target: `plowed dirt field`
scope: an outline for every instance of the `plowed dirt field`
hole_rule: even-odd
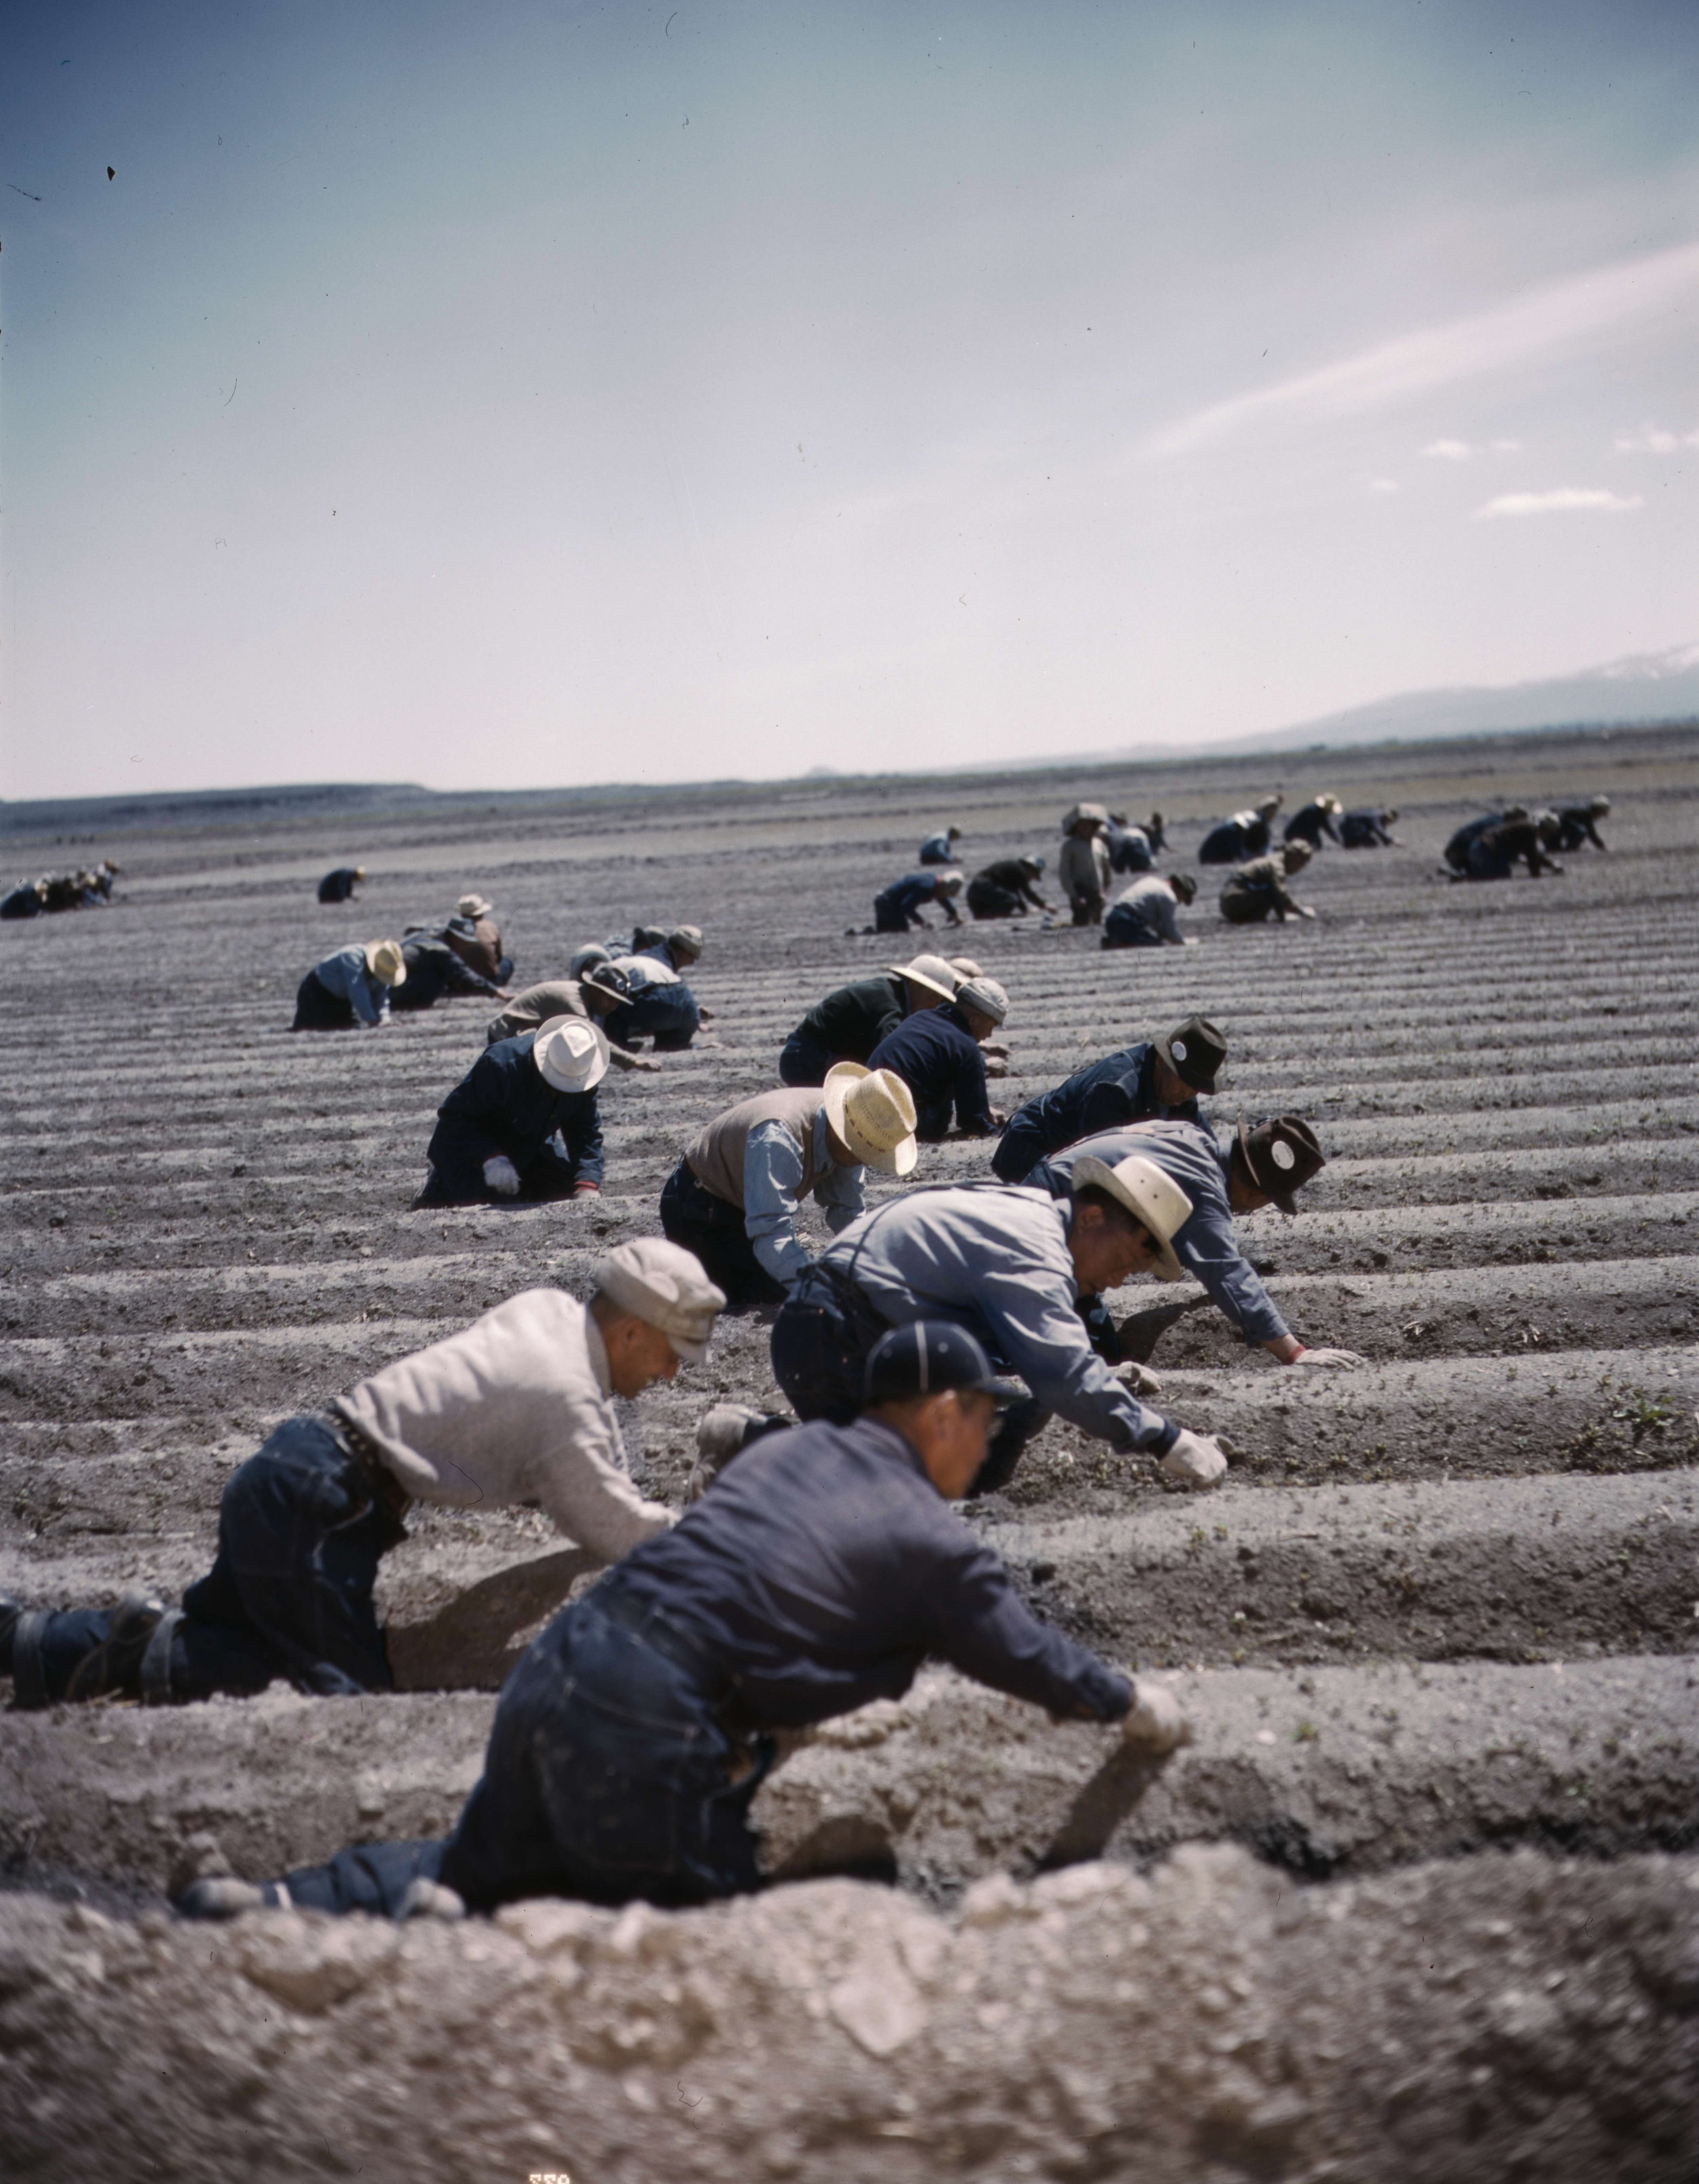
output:
[[[8,874],[111,854],[125,866],[114,908],[0,927],[8,1037],[0,1062],[0,1590],[33,1607],[180,1590],[208,1563],[223,1479],[275,1422],[538,1281],[577,1288],[610,1240],[657,1231],[660,1184],[700,1121],[772,1083],[783,1036],[824,991],[900,956],[855,927],[934,826],[962,826],[966,866],[1057,844],[1061,811],[1079,796],[1169,816],[1170,858],[1201,878],[1189,950],[1102,953],[1096,933],[1027,919],[950,935],[1011,991],[1006,1109],[1108,1050],[1202,1011],[1232,1042],[1212,1117],[1300,1111],[1330,1156],[1295,1223],[1269,1211],[1240,1223],[1245,1245],[1301,1334],[1363,1352],[1364,1370],[1305,1377],[1242,1346],[1207,1306],[1148,1324],[1166,1412],[1231,1446],[1224,1487],[1193,1498],[1060,1424],[1033,1445],[1008,1491],[971,1508],[1040,1612],[1109,1655],[1172,1677],[1198,1741],[1158,1771],[1131,1766],[1114,1741],[927,1671],[908,1699],[828,1724],[778,1770],[756,1808],[783,1888],[690,1915],[543,1904],[451,1930],[265,1916],[192,1930],[163,1908],[170,1879],[215,1856],[257,1877],[362,1839],[444,1829],[472,1780],[504,1668],[586,1568],[536,1514],[417,1512],[382,1580],[401,1695],[0,1715],[0,2164],[13,2176],[831,2180],[1691,2178],[1699,1884],[1699,948],[1694,944],[1699,737],[1638,730],[1234,763],[455,804],[328,827],[265,812],[76,844],[0,839]],[[412,1213],[434,1107],[483,1047],[483,1005],[455,1000],[371,1034],[292,1035],[295,984],[331,949],[441,916],[471,886],[494,898],[523,984],[638,919],[702,924],[708,950],[691,983],[714,1014],[694,1051],[605,1082],[605,1195],[559,1207]],[[1195,854],[1204,824],[1269,787],[1400,807],[1396,850],[1323,852],[1295,883],[1314,922],[1232,929]],[[647,1490],[677,1502],[709,1401],[777,1402],[761,1315],[726,1320],[710,1362],[627,1409],[627,1449]],[[1598,791],[1614,800],[1605,838],[1543,880],[1453,886],[1437,876],[1440,844],[1478,810]],[[986,1174],[985,1140],[924,1149],[918,1181]],[[371,869],[360,901],[321,909],[315,881],[345,860]],[[1113,1301],[1123,1315],[1188,1300],[1142,1286]]]

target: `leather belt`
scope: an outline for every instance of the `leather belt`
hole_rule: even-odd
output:
[[[360,1468],[375,1502],[397,1526],[403,1522],[412,1499],[372,1441],[340,1414],[325,1413],[325,1423]]]

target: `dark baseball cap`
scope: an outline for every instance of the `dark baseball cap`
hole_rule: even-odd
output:
[[[1253,1182],[1284,1214],[1296,1215],[1294,1195],[1326,1164],[1312,1126],[1301,1117],[1288,1115],[1266,1119],[1248,1128],[1242,1112],[1237,1123],[1237,1146]]]
[[[1227,1058],[1228,1045],[1224,1034],[1210,1021],[1194,1015],[1170,1033],[1153,1040],[1156,1052],[1184,1083],[1198,1092],[1210,1095],[1215,1092],[1217,1075]]]
[[[920,1320],[891,1330],[882,1337],[868,1357],[865,1371],[864,1399],[869,1405],[954,1390],[986,1391],[1002,1404],[1016,1400],[1022,1391],[1017,1385],[995,1379],[984,1350],[970,1331],[951,1322]]]

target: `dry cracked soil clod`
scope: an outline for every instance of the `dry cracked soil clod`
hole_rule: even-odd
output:
[[[1233,1040],[1213,1117],[1300,1109],[1333,1156],[1293,1224],[1268,1212],[1241,1224],[1279,1306],[1308,1338],[1362,1351],[1367,1369],[1324,1379],[1275,1368],[1206,1306],[1145,1324],[1168,1411],[1232,1445],[1228,1485],[1194,1499],[1058,1424],[972,1518],[1044,1615],[1176,1684],[1199,1736],[1161,1769],[943,1674],[801,1741],[757,1803],[778,1886],[750,1901],[683,1915],[542,1903],[450,1929],[263,1914],[216,1930],[172,1922],[162,1892],[192,1870],[264,1875],[359,1840],[444,1828],[476,1772],[498,1681],[526,1634],[587,1573],[535,1513],[418,1512],[382,1584],[403,1695],[0,1717],[0,2168],[25,2179],[354,2173],[373,2177],[965,2179],[1691,2179],[1699,1884],[1694,1467],[1699,1457],[1699,971],[1691,916],[1699,768],[1692,733],[1645,730],[1278,760],[1283,786],[1399,806],[1401,850],[1319,855],[1304,876],[1313,925],[1230,930],[1206,874],[1186,950],[1103,954],[1095,934],[1015,921],[960,939],[1011,992],[1006,1106],[1114,1046],[1201,1011]],[[1206,820],[1266,785],[1238,761],[1192,766],[646,794],[643,811],[563,796],[393,811],[359,822],[365,898],[330,910],[312,897],[350,819],[265,806],[102,838],[126,868],[114,910],[0,928],[12,1035],[0,1056],[0,1589],[42,1604],[181,1586],[206,1566],[223,1479],[271,1424],[536,1281],[578,1287],[608,1242],[653,1231],[660,1183],[699,1121],[772,1081],[777,1046],[811,1000],[890,953],[843,931],[942,811],[966,829],[972,862],[1042,847],[1078,795],[1162,807],[1183,866]],[[299,974],[329,948],[439,914],[471,883],[494,897],[526,979],[640,916],[691,916],[710,940],[692,983],[716,1013],[697,1051],[607,1082],[608,1189],[593,1206],[412,1214],[433,1107],[482,1047],[483,1008],[452,1002],[372,1037],[294,1038],[286,1029]],[[1611,851],[1575,855],[1561,878],[1464,889],[1434,878],[1438,844],[1490,800],[1605,790]],[[727,1322],[710,1362],[627,1412],[628,1447],[646,1490],[678,1501],[708,1402],[773,1400],[762,1319]],[[920,1179],[984,1174],[989,1145],[926,1150]],[[1113,1301],[1125,1318],[1189,1299],[1140,1286]]]

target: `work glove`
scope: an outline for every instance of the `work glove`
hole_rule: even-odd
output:
[[[1133,1680],[1133,1704],[1120,1724],[1122,1740],[1128,1745],[1152,1756],[1165,1754],[1194,1741],[1190,1724],[1173,1692],[1151,1680],[1135,1677]]]
[[[516,1168],[504,1155],[495,1155],[484,1162],[482,1173],[487,1187],[503,1197],[514,1197],[519,1193],[521,1180]]]
[[[1227,1470],[1227,1458],[1214,1440],[1182,1429],[1170,1450],[1160,1459],[1159,1468],[1167,1479],[1191,1490],[1204,1490],[1217,1485]]]
[[[466,1916],[464,1899],[450,1886],[416,1875],[405,1890],[396,1917],[402,1921],[424,1918],[444,1921],[457,1921]]]
[[[1110,1368],[1113,1377],[1121,1379],[1133,1393],[1141,1397],[1160,1392],[1162,1384],[1159,1376],[1145,1366],[1127,1359]]]
[[[684,1498],[687,1507],[701,1498],[727,1465],[755,1440],[791,1424],[790,1419],[732,1401],[716,1405],[698,1422],[697,1435],[698,1459],[686,1482]]]
[[[1314,919],[1317,914],[1313,907],[1306,905],[1299,905],[1296,913],[1300,916],[1307,919]]]
[[[593,1181],[581,1180],[574,1184],[573,1191],[573,1197],[599,1195],[599,1186]]]
[[[1324,1368],[1353,1368],[1365,1367],[1369,1362],[1360,1354],[1344,1347],[1305,1347],[1292,1362],[1294,1366]]]

